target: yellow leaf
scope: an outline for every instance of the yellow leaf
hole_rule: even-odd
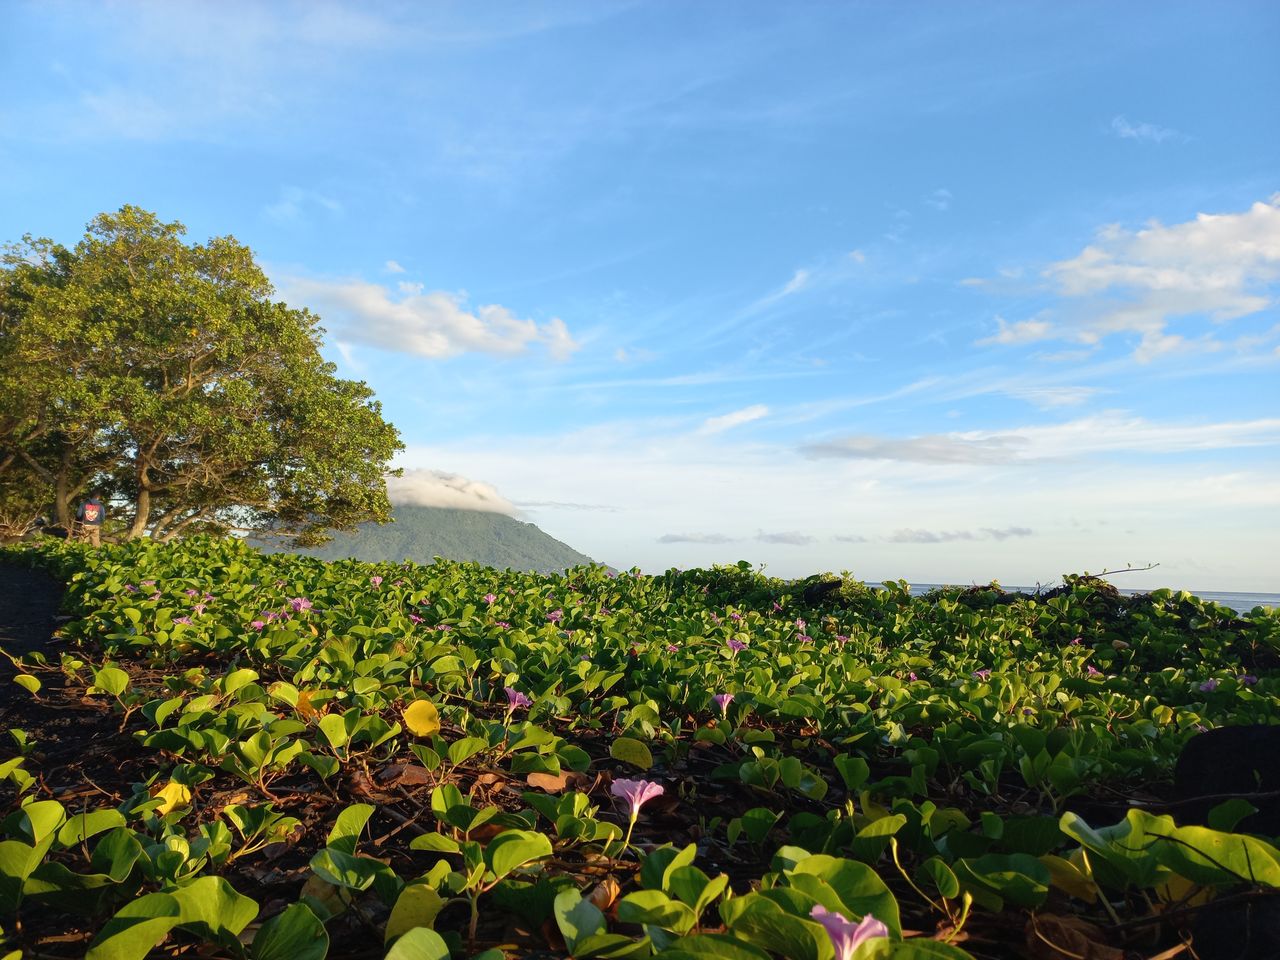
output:
[[[440,731],[441,727],[438,710],[435,705],[428,700],[420,699],[409,705],[403,712],[405,727],[413,734],[418,737],[428,737]]]
[[[1074,897],[1089,903],[1095,903],[1098,896],[1098,890],[1092,878],[1084,872],[1078,864],[1054,855],[1044,855],[1038,859],[1050,870],[1051,885]]]
[[[185,785],[171,781],[160,788],[152,787],[151,796],[163,798],[164,802],[156,808],[156,812],[162,816],[167,814],[177,809],[189,806],[191,799],[191,790]]]

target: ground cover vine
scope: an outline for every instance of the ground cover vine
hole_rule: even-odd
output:
[[[47,650],[14,658],[16,693],[35,709],[76,717],[104,751],[50,764],[37,725],[10,727],[0,751],[0,956],[313,958],[566,957],[899,958],[1160,956],[1193,938],[1197,908],[1263,897],[1280,887],[1280,854],[1270,837],[1245,831],[1256,808],[1242,798],[1215,805],[1206,824],[1189,823],[1160,788],[1188,737],[1225,724],[1278,721],[1280,612],[1258,609],[1244,615],[1168,590],[1130,599],[1083,575],[1042,596],[1006,595],[997,585],[911,597],[905,582],[875,587],[831,576],[783,583],[743,565],[649,576],[591,566],[548,577],[458,563],[368,564],[262,554],[233,539],[195,538],[172,546],[141,542],[94,551],[73,543],[7,550],[6,559],[50,569],[67,583],[66,621]]]

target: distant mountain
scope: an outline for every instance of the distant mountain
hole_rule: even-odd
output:
[[[411,560],[428,564],[436,557],[460,561],[474,561],[497,568],[548,573],[560,572],[569,567],[594,563],[590,558],[553,538],[534,525],[498,513],[431,507],[402,505],[393,508],[394,524],[363,524],[354,533],[336,533],[332,541],[322,547],[291,551],[328,560],[352,558],[370,562]]]

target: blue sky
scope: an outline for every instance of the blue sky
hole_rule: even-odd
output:
[[[0,11],[0,71],[11,94],[0,107],[0,240],[33,233],[73,243],[94,214],[133,202],[186,224],[194,240],[228,233],[251,245],[286,301],[318,312],[341,374],[369,381],[407,444],[397,498],[513,512],[603,562],[652,570],[749,559],[782,576],[843,569],[869,580],[1048,582],[1067,572],[1159,562],[1125,584],[1280,591],[1280,156],[1279,6],[1272,3],[583,3],[566,4],[8,3]]]

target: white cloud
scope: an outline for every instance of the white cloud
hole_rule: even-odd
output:
[[[849,252],[847,256],[850,261],[859,264],[864,264],[867,258],[865,253],[859,249],[856,249]]]
[[[953,196],[951,192],[944,188],[939,188],[923,198],[923,202],[928,206],[940,212],[945,212],[949,209]]]
[[[906,528],[897,530],[886,538],[890,543],[911,544],[930,544],[960,541],[992,540],[1001,541],[1014,537],[1027,537],[1032,535],[1033,531],[1027,527],[1013,526],[1005,528],[983,528],[977,531],[969,530],[937,531],[915,528]]]
[[[1186,346],[1183,336],[1166,333],[1170,320],[1204,315],[1218,323],[1259,312],[1274,303],[1274,286],[1280,278],[1280,193],[1266,202],[1257,202],[1246,212],[1231,214],[1200,214],[1193,220],[1168,226],[1155,222],[1136,232],[1113,226],[1100,231],[1097,240],[1075,257],[1052,264],[1043,273],[1062,297],[1070,315],[1054,325],[1056,334],[1090,345],[1117,333],[1138,334],[1141,338],[1134,357],[1146,361]],[[1207,341],[1197,341],[1202,350]]]
[[[1067,406],[1077,406],[1101,392],[1101,388],[1080,386],[1038,387],[1012,387],[1006,391],[1009,395],[1031,403],[1040,409],[1049,409]]]
[[[291,276],[281,283],[289,300],[312,307],[320,316],[340,327],[345,340],[362,342],[387,350],[441,359],[471,351],[502,356],[517,356],[541,345],[553,359],[566,360],[579,346],[562,320],[554,318],[541,324],[516,317],[508,308],[498,305],[485,305],[469,310],[462,295],[443,291],[421,292],[416,286],[401,290],[402,296],[396,300],[385,286],[358,280],[330,281]]]
[[[1053,324],[1043,319],[1033,319],[1011,323],[999,316],[995,316],[998,327],[997,333],[977,341],[977,345],[998,344],[1019,344],[1033,342],[1054,336]]]
[[[396,260],[392,259],[386,261],[384,265],[385,272],[396,274],[406,273],[406,269]]]
[[[698,432],[703,435],[719,433],[734,427],[766,417],[769,413],[769,408],[762,404],[756,404],[733,412],[705,420]]]
[[[866,459],[938,464],[1005,464],[1020,459],[1019,450],[1026,442],[1022,437],[1012,436],[966,434],[931,435],[908,438],[901,438],[859,434],[803,446],[800,453],[812,459]]]
[[[1113,133],[1123,139],[1129,139],[1147,142],[1162,143],[1168,140],[1185,141],[1189,139],[1183,134],[1170,128],[1147,122],[1131,123],[1124,115],[1117,115],[1112,120],[1110,126]]]
[[[407,469],[401,477],[387,477],[388,496],[393,504],[438,507],[497,513],[513,516],[518,512],[514,505],[489,484],[438,470],[420,469]]]

